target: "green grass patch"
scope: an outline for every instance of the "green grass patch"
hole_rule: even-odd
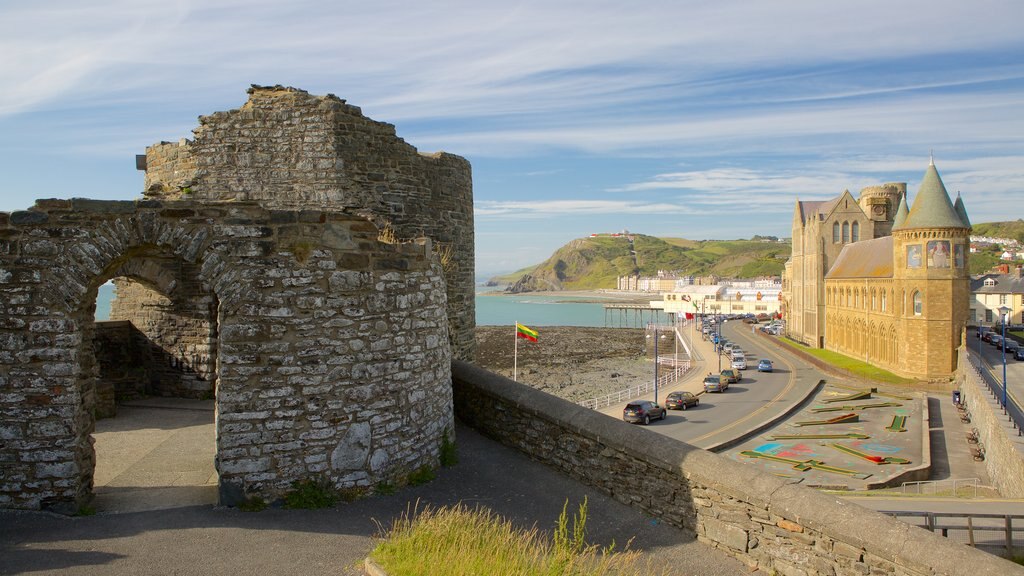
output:
[[[408,476],[408,484],[415,486],[421,485],[433,481],[436,477],[435,471],[430,466],[422,466]]]
[[[326,479],[307,479],[294,482],[292,490],[284,495],[284,508],[291,509],[313,509],[328,508],[334,506],[340,498],[339,492]]]
[[[264,499],[258,496],[252,496],[247,498],[237,505],[238,509],[245,512],[258,512],[267,508],[268,504]]]
[[[440,464],[445,467],[455,466],[458,462],[458,457],[456,445],[451,439],[449,433],[446,432],[442,439],[439,452],[440,460]]]
[[[778,340],[788,346],[806,353],[839,369],[844,370],[854,375],[885,383],[902,385],[913,384],[916,380],[904,378],[860,360],[855,359],[833,351],[809,347],[792,340],[787,337],[783,337]]]
[[[606,549],[585,543],[587,512],[587,503],[585,499],[570,523],[566,502],[551,539],[535,528],[528,530],[518,529],[492,511],[481,508],[470,509],[464,505],[435,509],[428,507],[396,519],[382,541],[371,553],[371,557],[392,576],[464,576],[486,574],[490,576],[596,576],[653,574],[664,573],[643,562],[638,552],[626,550],[619,552],[614,550],[614,543]]]

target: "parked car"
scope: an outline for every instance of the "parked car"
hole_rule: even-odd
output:
[[[665,406],[668,409],[680,409],[685,410],[691,406],[697,406],[699,403],[699,398],[690,392],[682,391],[677,391],[669,394],[666,399]]]
[[[731,364],[732,369],[738,371],[746,370],[747,366],[746,361],[744,357],[740,356],[741,357],[733,357]]]
[[[992,329],[989,327],[984,326],[980,326],[978,327],[977,328],[977,337],[982,338],[983,338],[985,334],[990,333],[992,333]]]
[[[623,417],[625,422],[649,424],[652,419],[665,419],[667,415],[667,409],[652,401],[643,400],[639,400],[628,403],[624,410]]]
[[[757,368],[758,372],[773,372],[773,365],[771,360],[767,359],[761,359],[758,364]]]
[[[1008,353],[1012,353],[1019,349],[1020,345],[1014,340],[1010,338],[1006,338],[1003,347],[1004,352]]]
[[[991,342],[991,338],[995,335],[994,332],[990,331],[985,331],[981,336],[982,341],[987,342]]]
[[[731,354],[732,350],[734,349],[735,345],[731,343],[726,343],[723,348],[724,352],[727,354]]]
[[[999,346],[1002,342],[1002,337],[999,335],[993,334],[990,339],[989,342],[991,345],[998,348]]]
[[[736,360],[734,359],[741,358],[745,358],[745,354],[743,350],[737,346],[732,349],[731,354],[731,359]]]
[[[1017,360],[1024,360],[1024,348],[1018,348],[1014,353],[1013,357]]]
[[[729,385],[728,378],[724,378],[719,376],[710,375],[705,378],[703,384],[705,393],[716,392],[723,392],[727,390]]]
[[[729,369],[722,370],[721,375],[728,379],[728,383],[736,383],[740,381],[741,377],[741,373],[737,370]]]

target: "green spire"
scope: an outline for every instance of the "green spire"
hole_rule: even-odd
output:
[[[963,223],[964,227],[971,228],[972,226],[969,219],[963,202],[959,192],[958,192],[956,200],[954,204],[954,208]]]
[[[907,217],[901,224],[900,229],[923,228],[962,228],[966,227],[950,199],[942,181],[933,163],[928,166],[920,187]]]
[[[906,199],[906,193],[901,196],[900,202],[895,215],[893,229],[899,228],[905,221],[908,215],[909,210],[908,209]]]

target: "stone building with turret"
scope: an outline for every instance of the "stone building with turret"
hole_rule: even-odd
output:
[[[900,193],[896,196],[873,189],[853,206],[848,192],[829,202],[820,203],[806,220],[800,210],[811,212],[806,203],[798,203],[794,229],[793,257],[787,264],[785,294],[789,335],[814,347],[832,350],[867,362],[906,377],[925,379],[945,379],[956,369],[956,350],[969,315],[969,243],[970,223],[961,197],[952,202],[933,163],[929,164],[916,197],[909,210],[904,185],[884,185],[881,189]],[[799,230],[797,222],[809,222]]]

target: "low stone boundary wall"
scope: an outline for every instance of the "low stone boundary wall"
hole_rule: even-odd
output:
[[[978,430],[979,440],[985,448],[985,466],[990,478],[1001,496],[1008,498],[1024,498],[1024,437],[1020,437],[1017,432],[1003,412],[999,400],[995,398],[968,358],[967,350],[961,349],[959,362],[961,385],[961,401],[966,405],[971,418],[971,425]]]
[[[1024,575],[1023,567],[839,499],[790,483],[786,480],[664,436],[587,409],[458,360],[452,364],[454,406],[458,417],[481,432],[652,516],[695,534],[701,541],[733,555],[753,567],[786,575],[801,576],[848,574],[937,575]]]

